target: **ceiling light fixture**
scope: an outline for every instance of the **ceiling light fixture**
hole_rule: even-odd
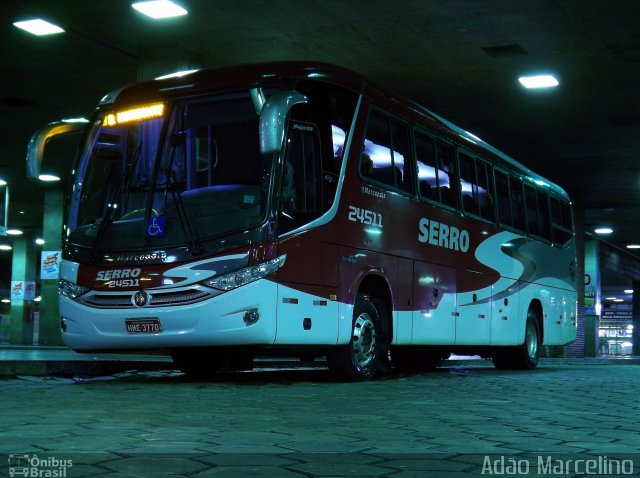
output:
[[[44,245],[45,243],[44,239],[38,238],[34,240],[37,245]]]
[[[22,21],[14,22],[13,25],[19,28],[37,36],[42,36],[54,34],[63,33],[65,30],[58,26],[41,19],[32,19],[34,20]]]
[[[7,182],[5,180],[1,179],[0,180],[0,186],[8,185],[7,184]]]
[[[629,244],[625,247],[628,249],[640,249],[640,244]]]
[[[162,19],[186,15],[188,11],[168,0],[155,0],[151,1],[139,2],[131,4],[132,7],[143,14],[155,19]]]
[[[70,118],[62,119],[61,121],[65,123],[87,123],[90,121],[89,120],[83,117],[78,117],[76,118]]]
[[[5,251],[7,251],[12,250],[12,247],[8,245],[2,244],[0,244],[0,250]]]
[[[632,289],[625,289],[624,292],[626,294],[633,294],[634,290]]]
[[[50,182],[59,181],[60,179],[60,177],[53,175],[46,174],[43,174],[39,175],[39,180],[45,182]]]
[[[9,235],[22,235],[23,233],[23,231],[18,229],[7,229],[6,232]]]
[[[596,234],[605,235],[613,233],[613,229],[612,229],[609,227],[598,227],[600,228],[596,228],[594,231]]]
[[[517,79],[525,88],[530,89],[534,89],[556,87],[560,84],[557,79],[551,75],[537,75],[533,76],[524,76]]]
[[[624,299],[614,299],[613,302],[620,303],[624,302]]]
[[[200,70],[196,69],[193,69],[191,70],[187,70],[179,71],[172,73],[160,76],[155,78],[155,80],[162,80],[170,78],[181,77],[191,74]]]

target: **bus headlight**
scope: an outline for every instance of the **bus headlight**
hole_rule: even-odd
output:
[[[68,298],[73,299],[90,290],[89,288],[82,286],[64,279],[59,279],[58,288],[60,294]]]
[[[267,276],[274,273],[284,265],[286,258],[286,254],[276,258],[263,263],[257,264],[229,273],[213,278],[203,282],[205,285],[219,290],[226,291],[239,287]]]

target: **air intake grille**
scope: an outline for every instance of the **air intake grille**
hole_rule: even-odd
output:
[[[209,292],[196,289],[166,292],[157,292],[151,294],[151,300],[146,307],[159,307],[190,304],[204,300],[212,296]],[[105,294],[95,293],[83,299],[82,302],[89,307],[100,308],[136,308],[132,303],[133,293],[109,294]]]

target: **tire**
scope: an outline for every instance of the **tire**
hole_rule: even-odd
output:
[[[527,314],[527,319],[523,344],[515,347],[505,347],[495,352],[493,358],[494,365],[497,369],[526,370],[534,370],[538,365],[541,340],[540,333],[539,319],[534,309],[530,308]]]
[[[240,351],[236,351],[207,348],[189,348],[185,349],[176,349],[171,351],[171,355],[174,362],[183,373],[190,378],[201,379],[211,378],[219,371],[251,370],[253,367],[253,355]]]
[[[327,360],[330,370],[342,380],[351,381],[363,381],[372,379],[383,363],[383,355],[386,348],[382,324],[384,313],[384,306],[382,302],[373,300],[370,296],[362,295],[356,301],[352,323],[352,332],[350,342],[344,346],[338,346],[327,354]]]

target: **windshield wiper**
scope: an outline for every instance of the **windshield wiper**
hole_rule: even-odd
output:
[[[192,227],[183,199],[179,191],[175,187],[176,183],[175,174],[173,170],[173,164],[175,156],[175,152],[180,140],[185,138],[181,136],[174,135],[175,143],[172,142],[171,156],[167,167],[165,173],[164,207],[166,211],[167,192],[170,191],[180,225],[186,240],[188,249],[193,256],[201,255],[204,251],[203,247]]]
[[[134,172],[141,154],[143,143],[138,144],[134,153],[134,159],[129,165],[124,176],[120,181],[117,188],[114,188],[107,203],[107,209],[102,217],[97,219],[90,229],[96,229],[90,257],[91,262],[96,262],[98,253],[98,249],[104,238],[106,231],[113,222],[115,211],[114,204],[125,186],[128,191],[131,181]],[[111,183],[116,162],[112,162],[107,180],[107,186]]]

